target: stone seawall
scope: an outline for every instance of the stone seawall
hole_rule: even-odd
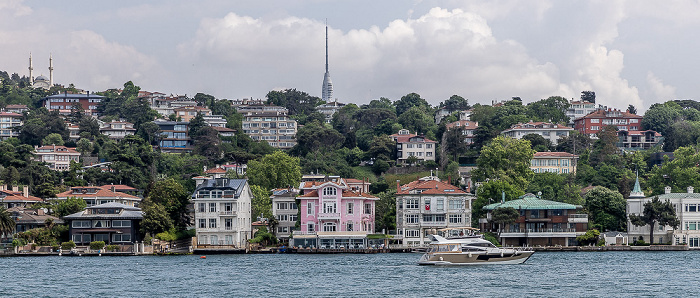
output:
[[[661,245],[639,246],[581,246],[559,247],[532,247],[536,251],[540,251],[544,252],[551,251],[687,251],[691,249],[686,245]]]

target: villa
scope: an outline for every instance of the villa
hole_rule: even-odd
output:
[[[214,178],[194,177],[197,184],[191,199],[194,205],[194,217],[196,228],[197,248],[214,248],[223,246],[240,248],[246,246],[247,240],[251,238],[252,229],[251,224],[251,202],[252,194],[247,179]]]
[[[93,241],[103,241],[107,244],[131,244],[142,241],[142,236],[140,232],[140,224],[143,218],[143,213],[140,208],[125,205],[118,203],[106,203],[85,208],[85,210],[69,215],[63,217],[64,221],[69,225],[69,238],[78,245],[88,245]]]

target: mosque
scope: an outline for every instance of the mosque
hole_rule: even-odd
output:
[[[52,55],[50,55],[49,64],[49,78],[45,77],[46,76],[41,75],[35,78],[33,76],[33,72],[32,57],[30,52],[29,63],[29,75],[30,83],[33,88],[42,88],[48,90],[53,86],[53,72],[52,59]]]

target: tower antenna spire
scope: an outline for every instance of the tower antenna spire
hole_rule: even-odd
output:
[[[329,71],[328,54],[328,31],[327,20],[326,18],[325,29],[325,36],[326,40],[325,49],[325,71],[323,83],[322,88],[322,100],[327,103],[332,101],[333,92],[333,88],[331,80]]]

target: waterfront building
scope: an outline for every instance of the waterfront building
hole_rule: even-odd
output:
[[[129,135],[134,135],[136,130],[133,123],[122,121],[111,121],[113,122],[105,123],[99,130],[103,135],[107,135],[110,139],[119,140],[123,139]]]
[[[23,125],[22,115],[18,113],[2,111],[0,114],[0,140],[5,140],[12,137],[19,137],[19,132],[15,129]]]
[[[97,107],[99,104],[105,97],[100,95],[92,94],[89,93],[85,94],[73,94],[67,93],[52,95],[43,98],[39,100],[40,105],[51,111],[57,111],[63,115],[70,115],[75,105],[79,105],[84,111],[85,115],[92,116],[97,116]]]
[[[29,195],[29,186],[27,185],[22,186],[22,190],[20,191],[18,186],[14,186],[10,187],[7,185],[0,185],[0,206],[9,209],[15,207],[27,208],[36,203],[42,203],[45,201],[40,198],[33,196]]]
[[[88,206],[92,206],[109,203],[117,203],[128,206],[138,207],[142,200],[142,198],[138,196],[116,191],[116,186],[110,185],[106,186],[75,186],[66,191],[60,193],[56,195],[56,198],[50,198],[47,200],[55,200],[64,201],[70,198],[79,198],[84,200]]]
[[[472,145],[474,142],[474,137],[476,133],[476,129],[479,127],[478,122],[466,120],[460,120],[453,122],[446,125],[446,130],[457,129],[461,129],[462,135],[464,139],[464,143],[467,145]]]
[[[13,207],[7,209],[11,216],[15,222],[15,229],[13,233],[18,233],[27,231],[33,229],[46,227],[47,220],[51,220],[53,224],[63,224],[64,221],[54,216],[49,215],[45,213],[44,209],[38,208],[37,209],[20,207]]]
[[[430,175],[400,186],[397,180],[396,209],[397,235],[403,239],[403,246],[420,246],[427,245],[431,241],[428,235],[434,234],[437,229],[452,227],[471,227],[472,202],[475,197],[453,185],[443,182],[437,177]]]
[[[576,171],[578,156],[567,152],[536,152],[533,156],[530,168],[536,173],[547,173],[545,172],[564,174],[575,173]]]
[[[140,232],[140,225],[143,218],[143,213],[140,208],[135,207],[113,202],[109,203],[86,207],[83,211],[68,215],[63,217],[64,221],[69,225],[69,237],[77,245],[88,245],[93,241],[103,241],[107,244],[131,244],[143,241],[143,236]]]
[[[552,145],[557,145],[559,138],[569,136],[574,129],[570,127],[554,123],[544,122],[535,122],[531,121],[526,123],[518,123],[501,132],[501,134],[516,139],[520,139],[529,134],[536,134],[541,136],[545,139],[550,141]]]
[[[432,140],[428,139],[421,135],[412,134],[406,129],[402,129],[396,134],[389,135],[396,142],[397,154],[397,164],[407,164],[409,158],[413,156],[419,162],[431,160],[435,161],[435,156],[436,142]]]
[[[295,226],[298,218],[298,209],[296,201],[296,198],[299,194],[299,189],[293,188],[287,188],[273,189],[270,197],[272,204],[272,215],[278,221],[275,230],[273,232],[282,243],[288,243],[290,236],[295,229]]]
[[[294,246],[306,247],[315,246],[319,248],[353,248],[368,247],[367,235],[375,233],[375,203],[378,198],[360,189],[353,191],[345,180],[337,176],[328,176],[320,181],[302,181],[299,188],[303,194],[298,197],[300,212],[300,231],[294,231]]]
[[[196,188],[192,196],[192,201],[194,205],[194,217],[196,228],[196,242],[198,248],[208,248],[227,247],[244,248],[251,237],[252,229],[251,201],[252,193],[247,179],[213,178],[196,177]]]
[[[645,242],[652,243],[666,243],[677,244],[687,243],[691,249],[700,249],[700,193],[694,193],[694,188],[690,185],[685,193],[672,193],[670,186],[665,187],[664,194],[653,196],[646,196],[642,191],[637,177],[634,187],[627,200],[627,215],[629,219],[630,214],[643,215],[644,209],[644,204],[651,201],[654,197],[658,197],[661,202],[670,201],[673,205],[681,225],[675,229],[669,226],[661,226],[657,222],[653,228],[648,225],[642,226],[635,226],[628,219],[628,236],[632,243],[643,238]],[[650,233],[650,228],[654,229],[654,239],[649,239]]]
[[[157,119],[154,123],[158,125],[161,131],[161,137],[158,148],[163,152],[172,153],[190,152],[193,148],[189,134],[189,122],[171,121],[161,120],[163,119]]]
[[[486,218],[479,219],[480,228],[482,232],[489,232],[500,234],[500,243],[504,246],[572,246],[577,244],[576,237],[585,234],[588,228],[588,216],[584,213],[576,213],[582,210],[583,206],[541,199],[532,194],[528,193],[514,200],[490,204],[483,207],[487,212]],[[511,207],[519,211],[520,215],[516,221],[505,227],[501,227],[491,221],[494,209]]]
[[[267,141],[273,148],[289,149],[296,145],[297,122],[288,116],[286,107],[275,111],[249,112],[243,115],[242,128],[244,133],[256,141]]]
[[[75,150],[77,148],[72,148],[64,146],[49,145],[40,147],[35,146],[35,160],[41,162],[45,162],[50,169],[58,171],[66,171],[70,169],[70,164],[72,161],[79,162],[81,153]]]

